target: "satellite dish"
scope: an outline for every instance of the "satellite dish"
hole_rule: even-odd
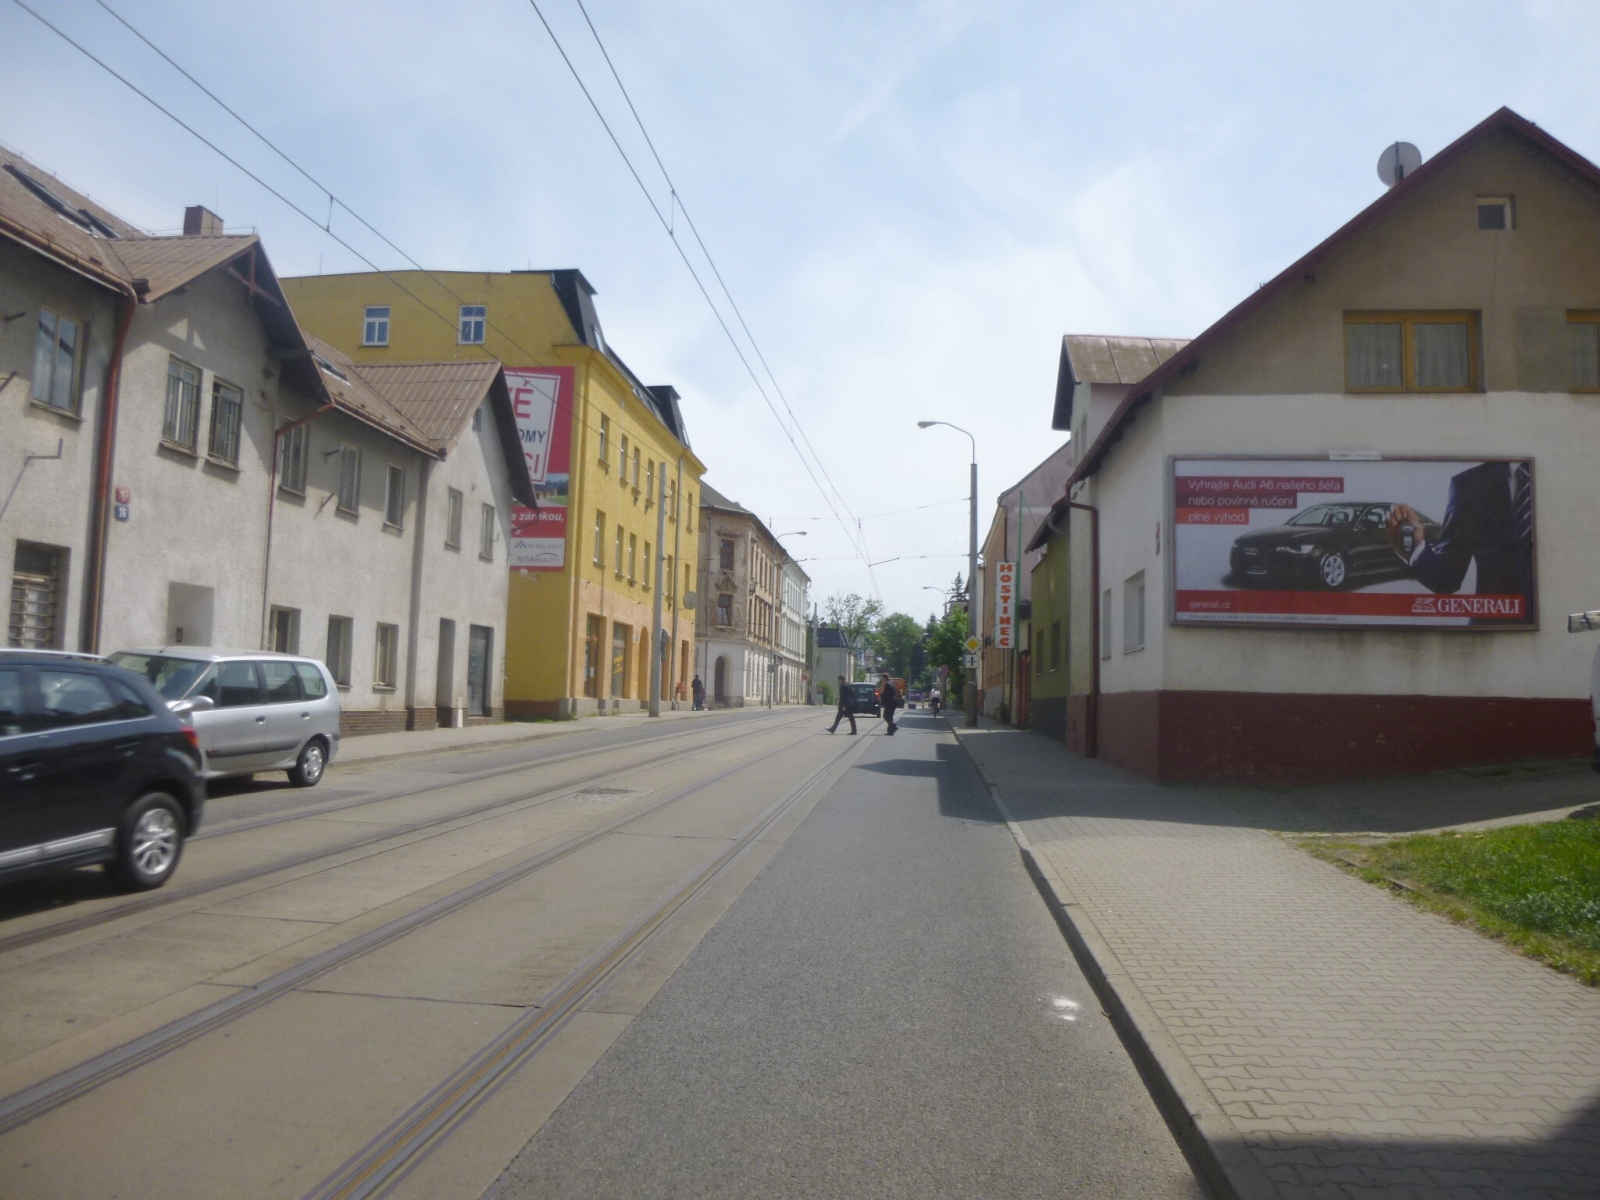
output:
[[[1396,142],[1383,151],[1377,165],[1378,177],[1388,187],[1392,187],[1420,167],[1422,160],[1420,152],[1416,146],[1407,142]]]

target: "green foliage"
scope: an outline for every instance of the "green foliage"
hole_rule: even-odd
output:
[[[1411,895],[1416,902],[1479,928],[1591,985],[1600,985],[1600,819],[1572,819],[1474,832],[1411,836],[1376,844],[1324,843],[1314,849],[1358,867],[1365,878],[1383,885],[1395,880],[1415,890]]]
[[[822,703],[826,705],[831,706],[836,703],[835,686],[831,681],[824,680],[817,685],[822,697]]]
[[[872,632],[882,611],[882,603],[874,598],[865,598],[855,593],[844,594],[836,593],[827,597],[822,606],[822,615],[826,622],[843,630],[853,646],[860,647]]]
[[[933,666],[946,666],[954,673],[960,670],[965,652],[964,643],[968,635],[967,613],[964,608],[954,608],[939,622],[929,640],[928,659]]]
[[[913,654],[920,644],[922,635],[915,619],[906,614],[896,612],[883,617],[877,624],[870,636],[878,657],[879,670],[896,677],[909,679],[912,673]]]

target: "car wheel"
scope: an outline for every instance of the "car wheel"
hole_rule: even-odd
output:
[[[1317,567],[1319,580],[1324,587],[1333,590],[1342,587],[1348,579],[1348,567],[1342,552],[1330,551],[1319,560]]]
[[[297,787],[315,787],[320,781],[326,768],[326,747],[320,738],[314,738],[302,749],[294,767],[288,771],[289,780]]]
[[[116,858],[106,866],[114,882],[125,890],[140,891],[157,888],[164,884],[174,871],[182,852],[185,821],[181,807],[176,799],[164,792],[150,792],[140,797],[124,814],[116,846]]]

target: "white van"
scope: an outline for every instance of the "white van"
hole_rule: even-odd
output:
[[[341,709],[337,688],[325,665],[310,658],[266,652],[226,651],[187,646],[119,651],[109,656],[109,662],[144,676],[171,704],[187,700],[204,755],[203,777],[210,779],[249,775],[263,771],[284,770],[297,787],[315,787],[339,750]]]

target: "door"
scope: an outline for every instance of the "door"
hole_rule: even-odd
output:
[[[489,671],[492,660],[492,628],[472,624],[469,628],[469,638],[467,672],[467,704],[469,716],[490,716],[491,694]]]
[[[599,671],[602,661],[603,619],[592,615],[587,618],[583,688],[584,697],[600,698],[600,678]]]
[[[725,706],[727,701],[727,658],[720,657],[715,661],[714,672],[714,683],[713,696],[716,704]]]
[[[611,696],[619,698],[626,696],[626,690],[628,667],[628,627],[620,623],[614,623],[613,628],[611,666]]]
[[[456,624],[453,619],[441,618],[439,628],[439,643],[435,693],[440,723],[447,723],[451,719],[452,711],[455,707],[455,674],[454,659],[456,647]]]
[[[207,770],[224,773],[254,770],[268,757],[264,749],[270,742],[264,690],[254,661],[234,660],[217,663],[211,667],[191,694],[211,697],[215,708],[194,713],[194,722],[207,758]]]
[[[313,712],[304,692],[301,677],[293,660],[261,660],[257,665],[266,692],[265,734],[261,749],[263,763],[285,765],[292,763],[313,731]]]
[[[40,790],[40,837],[46,844],[87,837],[100,839],[90,845],[108,845],[114,838],[123,776],[141,754],[153,715],[136,694],[120,692],[113,681],[98,673],[65,667],[34,667],[40,737],[36,784]],[[92,848],[81,844],[71,850]]]

